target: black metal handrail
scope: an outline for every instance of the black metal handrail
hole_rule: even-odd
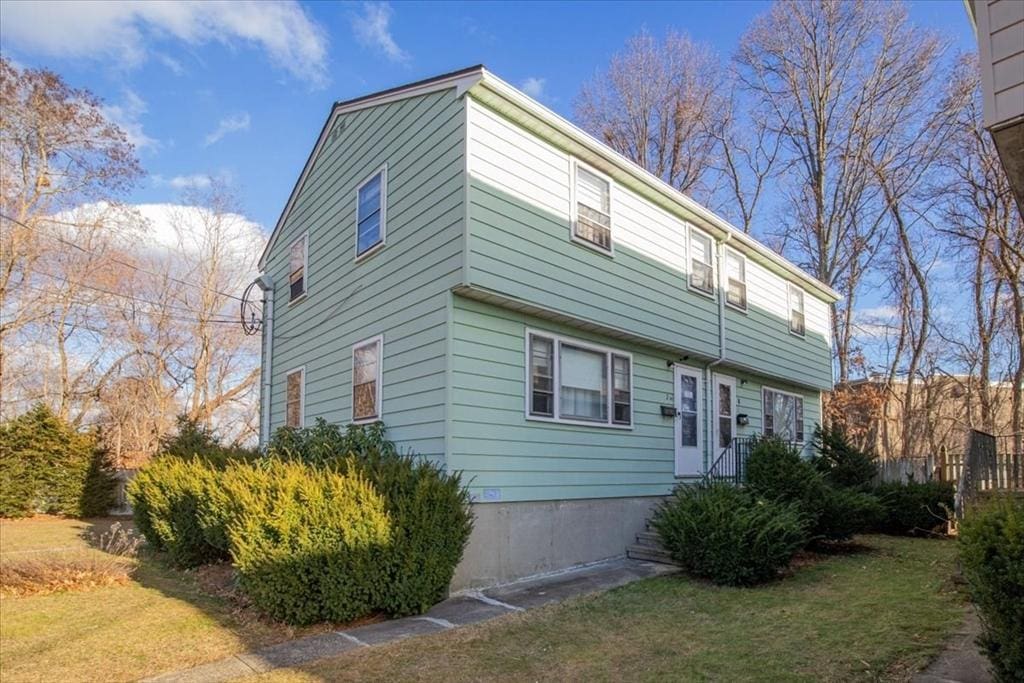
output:
[[[746,470],[746,462],[757,437],[734,437],[708,469],[705,478],[709,481],[722,481],[739,484],[744,482]]]

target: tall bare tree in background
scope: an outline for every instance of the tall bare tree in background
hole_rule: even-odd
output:
[[[132,465],[152,453],[179,413],[218,429],[226,438],[244,440],[254,433],[259,346],[256,338],[243,335],[237,322],[238,295],[252,275],[264,238],[256,226],[243,218],[228,188],[211,181],[206,190],[185,195],[183,206],[160,206],[152,221],[132,207],[111,203],[142,173],[123,132],[104,117],[100,101],[88,92],[71,88],[50,71],[18,69],[4,59],[2,66],[2,178],[0,299],[3,305],[0,323],[0,409],[7,418],[42,400],[76,426],[101,426],[118,462]]]
[[[599,73],[583,87],[575,101],[575,117],[582,126],[611,147],[682,192],[697,195],[706,192],[718,142],[710,131],[724,119],[723,111],[729,102],[723,96],[723,69],[709,48],[681,34],[670,32],[662,42],[645,30],[629,39],[624,50],[613,57],[607,70]]]
[[[862,280],[878,248],[885,214],[878,201],[878,192],[871,163],[872,151],[891,135],[891,112],[907,99],[907,86],[918,82],[920,73],[929,71],[940,47],[936,38],[908,24],[903,7],[896,3],[825,0],[814,2],[780,2],[756,20],[740,42],[738,58],[742,82],[766,113],[769,131],[781,140],[786,218],[778,235],[783,246],[818,278],[844,294],[844,301],[834,307],[832,325],[839,380],[847,381],[852,347],[852,318]]]

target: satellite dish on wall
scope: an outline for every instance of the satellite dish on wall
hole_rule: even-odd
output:
[[[247,286],[241,298],[240,309],[240,320],[243,331],[246,335],[252,335],[256,334],[261,330],[263,321],[262,306],[262,297],[257,298],[254,294],[254,288],[258,286],[258,281],[254,281]]]

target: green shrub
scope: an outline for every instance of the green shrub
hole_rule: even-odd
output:
[[[819,425],[815,430],[813,445],[816,453],[812,460],[816,468],[825,478],[828,483],[837,487],[865,490],[869,488],[878,473],[877,457],[872,453],[861,451],[852,445],[841,427],[823,427]]]
[[[997,681],[1024,681],[1024,498],[1001,497],[968,510],[961,525],[959,541],[961,562],[974,602],[978,606],[983,624],[983,632],[979,642],[986,652]]]
[[[445,597],[456,567],[461,559],[472,529],[472,515],[468,490],[462,485],[460,473],[448,473],[442,467],[427,459],[398,453],[393,443],[385,438],[384,426],[379,423],[363,426],[350,425],[344,432],[335,426],[319,419],[311,428],[278,430],[268,447],[269,457],[297,460],[315,465],[336,467],[344,473],[353,473],[365,476],[383,497],[393,524],[392,543],[383,563],[389,587],[379,607],[387,614],[397,616],[420,613]]]
[[[773,579],[789,563],[795,553],[808,542],[808,520],[800,511],[798,505],[759,499],[747,491],[727,484],[717,483],[697,486],[683,485],[659,508],[652,522],[666,549],[676,561],[690,573],[727,585],[749,585]]]
[[[391,540],[391,523],[385,510],[384,500],[361,474],[341,474],[330,469],[311,467],[298,462],[275,461],[260,467],[243,464],[232,466],[224,472],[224,488],[233,506],[227,528],[233,562],[239,573],[241,586],[255,605],[275,618],[298,625],[324,621],[345,622],[378,609],[388,582],[382,564]]]
[[[917,482],[912,480],[906,483],[896,482],[887,482],[875,486],[874,493],[881,503],[882,514],[874,529],[883,533],[898,535],[913,535],[926,534],[937,531],[945,533],[949,513],[954,509],[954,488],[952,483],[935,481]]]
[[[157,457],[175,457],[187,460],[198,457],[213,467],[223,469],[232,462],[257,460],[260,456],[257,450],[245,448],[237,445],[224,445],[219,437],[208,427],[195,420],[189,419],[185,414],[177,417],[175,433],[161,439]]]
[[[230,500],[226,494],[220,472],[197,457],[187,460],[175,457],[157,459],[140,469],[128,486],[127,493],[132,505],[135,525],[154,549],[166,551],[174,563],[183,567],[192,567],[229,558],[226,528]]]
[[[57,514],[78,517],[106,514],[112,505],[116,483],[111,473],[106,453],[102,448],[97,434],[79,432],[40,403],[24,414],[0,426],[0,482],[0,517],[21,517],[39,513]]]
[[[877,500],[869,494],[830,485],[809,459],[803,458],[797,449],[778,439],[769,437],[759,439],[752,448],[747,463],[746,483],[751,492],[765,499],[796,504],[811,523],[809,531],[811,540],[842,541],[869,529],[882,512]]]

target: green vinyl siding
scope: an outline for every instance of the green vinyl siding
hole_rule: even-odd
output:
[[[305,366],[305,423],[310,426],[317,417],[344,425],[351,421],[351,346],[358,341],[383,333],[382,417],[390,435],[401,448],[439,459],[445,452],[445,387],[448,290],[459,282],[462,265],[464,110],[453,89],[363,109],[340,116],[334,130],[315,160],[268,255],[266,270],[274,279],[276,305],[272,364],[271,429],[284,423],[284,375],[290,368]],[[358,263],[354,262],[356,187],[385,163],[387,167],[386,246]],[[288,246],[308,230],[307,298],[288,304]]]
[[[463,471],[477,500],[486,500],[485,489],[498,490],[502,501],[547,500],[598,497],[665,495],[680,481],[674,475],[674,421],[661,415],[660,406],[674,404],[673,372],[666,355],[615,339],[610,339],[489,304],[454,295],[452,317],[450,435],[448,467]],[[526,419],[526,369],[525,336],[528,329],[549,332],[633,354],[634,428],[630,430],[535,421]],[[750,426],[736,428],[739,436],[755,435],[761,431],[761,390],[765,385],[799,394],[804,397],[804,424],[808,440],[818,419],[818,394],[720,365],[713,371],[737,379],[737,412],[749,414]],[[706,445],[710,391],[704,386],[699,425]],[[707,458],[717,457],[717,450],[708,449]]]

